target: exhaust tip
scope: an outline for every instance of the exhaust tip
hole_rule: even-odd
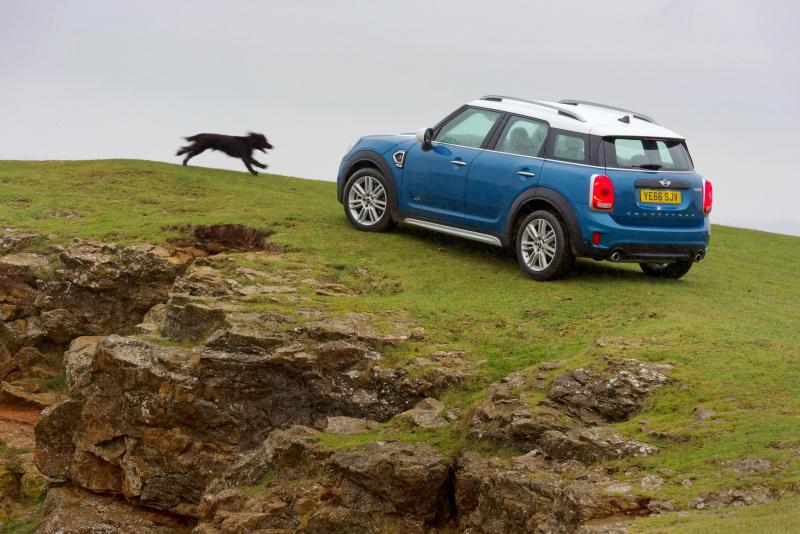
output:
[[[616,262],[620,261],[621,257],[621,255],[619,251],[614,251],[609,255],[609,259],[614,262]]]
[[[700,262],[704,257],[704,253],[702,252],[697,252],[694,257],[694,261],[696,262]]]

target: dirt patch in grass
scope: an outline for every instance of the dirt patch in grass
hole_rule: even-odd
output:
[[[212,254],[227,251],[241,252],[266,250],[268,245],[267,238],[271,233],[263,230],[240,224],[219,224],[208,226],[196,226],[193,230],[193,235],[196,241],[196,246],[203,249]]]
[[[273,232],[269,230],[260,229],[242,224],[215,224],[213,225],[183,225],[169,228],[190,235],[169,240],[172,245],[180,247],[200,249],[209,254],[217,254],[225,252],[246,252],[272,250],[275,248],[267,239]]]

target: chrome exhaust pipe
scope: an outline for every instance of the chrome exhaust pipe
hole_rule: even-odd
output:
[[[699,262],[704,258],[704,254],[703,252],[699,252],[695,254],[694,259],[695,262]]]
[[[616,262],[620,261],[621,257],[621,255],[619,251],[614,251],[609,255],[609,259],[614,262]]]

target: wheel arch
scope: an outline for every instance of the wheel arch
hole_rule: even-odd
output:
[[[344,203],[344,190],[347,183],[352,175],[362,169],[371,168],[378,170],[385,176],[387,182],[387,186],[393,213],[397,214],[397,189],[396,176],[386,160],[381,157],[378,153],[372,151],[364,150],[356,153],[349,159],[337,188],[337,198],[340,203]]]
[[[515,242],[520,221],[527,215],[539,209],[545,209],[554,213],[565,226],[569,237],[573,253],[582,256],[588,255],[589,246],[583,238],[580,224],[574,210],[568,201],[561,194],[554,190],[546,187],[536,187],[521,194],[512,205],[506,225],[506,233],[511,244]]]

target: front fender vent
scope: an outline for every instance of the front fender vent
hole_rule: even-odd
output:
[[[397,168],[401,169],[403,168],[406,150],[401,150],[393,153],[392,158],[394,164]]]

